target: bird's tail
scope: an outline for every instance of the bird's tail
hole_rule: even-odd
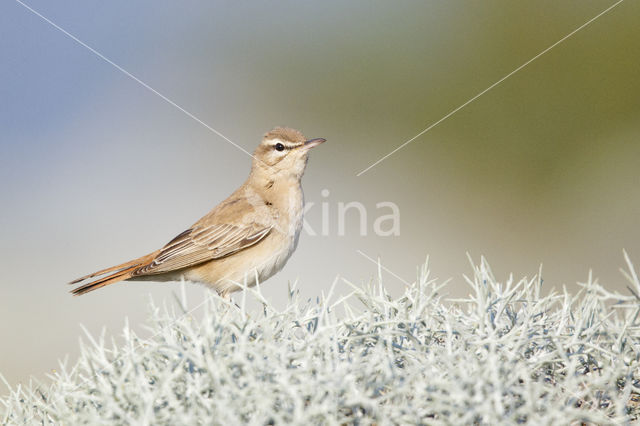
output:
[[[136,270],[140,267],[150,263],[158,253],[154,252],[145,256],[132,260],[128,262],[98,271],[88,275],[79,278],[70,282],[71,285],[77,284],[88,279],[104,275],[106,275],[102,277],[94,280],[72,290],[71,293],[75,296],[81,295],[108,285],[131,278]]]

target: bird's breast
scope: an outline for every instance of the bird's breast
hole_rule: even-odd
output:
[[[299,234],[301,230],[303,222],[304,198],[300,185],[296,185],[289,190],[286,206],[281,213],[283,217],[281,228],[291,241],[293,251],[298,242]]]

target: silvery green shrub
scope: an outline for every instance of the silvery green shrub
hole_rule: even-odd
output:
[[[297,291],[290,288],[287,308],[279,310],[264,299],[258,286],[237,297],[239,305],[212,295],[205,300],[197,320],[183,301],[170,308],[152,306],[151,337],[142,339],[125,326],[123,344],[105,343],[104,335],[96,339],[89,335],[77,363],[70,367],[63,364],[49,384],[14,388],[0,402],[2,424],[226,424],[319,424],[620,424],[638,420],[640,389],[639,355],[640,351],[640,282],[628,258],[629,295],[610,292],[590,277],[578,294],[543,292],[540,278],[497,281],[483,259],[466,278],[471,293],[467,299],[443,300],[443,285],[430,278],[427,266],[420,269],[417,280],[398,298],[390,297],[381,282],[362,287],[349,284],[354,290],[342,298],[331,293],[316,301],[301,301]],[[245,298],[256,298],[263,309],[246,312]]]

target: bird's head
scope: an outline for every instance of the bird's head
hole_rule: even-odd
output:
[[[324,138],[306,139],[300,131],[291,128],[281,127],[277,127],[265,134],[260,144],[255,151],[252,169],[252,173],[261,175],[275,180],[279,179],[294,178],[300,179],[304,172],[308,158],[308,154],[310,149],[324,142]]]

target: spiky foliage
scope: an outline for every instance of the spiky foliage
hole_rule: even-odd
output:
[[[105,344],[104,338],[88,340],[76,365],[69,369],[63,365],[50,384],[13,389],[1,402],[4,406],[1,422],[11,424],[384,424],[566,424],[571,423],[618,424],[638,419],[640,332],[638,325],[640,283],[629,261],[630,295],[611,293],[590,278],[575,297],[564,292],[543,295],[539,278],[497,281],[483,260],[467,280],[472,294],[464,300],[441,300],[442,285],[431,279],[425,266],[417,279],[397,300],[390,297],[381,284],[355,289],[344,298],[327,297],[313,303],[300,301],[295,290],[290,291],[289,304],[281,311],[263,299],[259,289],[245,291],[245,297],[254,297],[263,303],[263,310],[246,314],[243,299],[239,307],[213,295],[205,301],[198,319],[189,315],[185,305],[176,310],[152,306],[152,337],[143,339],[125,327],[123,345]]]

